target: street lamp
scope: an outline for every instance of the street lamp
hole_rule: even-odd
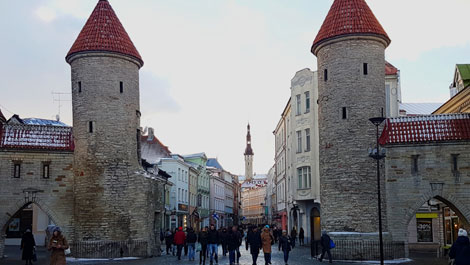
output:
[[[377,183],[378,187],[377,191],[378,199],[378,205],[379,227],[379,233],[380,253],[380,264],[383,265],[384,263],[383,239],[382,228],[382,223],[381,202],[381,198],[380,175],[380,160],[385,158],[385,152],[380,152],[379,139],[379,127],[385,119],[384,117],[375,117],[368,120],[376,126],[376,149],[369,149],[369,157],[370,157],[376,160],[377,168]]]

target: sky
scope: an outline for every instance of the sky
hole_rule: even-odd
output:
[[[156,136],[174,153],[185,154],[205,152],[208,157],[216,157],[225,169],[235,174],[244,174],[244,156],[246,125],[250,122],[254,154],[254,173],[265,174],[274,163],[274,130],[290,94],[290,81],[296,72],[305,68],[316,70],[316,57],[310,53],[311,45],[331,5],[334,0],[190,0],[110,0],[111,4],[141,55],[145,63],[140,72],[141,127],[154,127]],[[0,1],[0,49],[2,53],[0,64],[0,108],[7,118],[16,113],[24,118],[31,117],[54,119],[59,112],[62,121],[72,126],[70,68],[64,58],[98,1],[94,0],[57,0],[7,1]],[[445,102],[449,97],[448,89],[457,63],[470,63],[470,35],[465,27],[468,23],[467,13],[470,8],[470,0],[396,0],[392,1],[368,0],[368,4],[392,40],[386,51],[386,59],[401,70],[402,97],[404,102]]]

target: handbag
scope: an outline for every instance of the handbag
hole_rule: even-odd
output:
[[[201,243],[197,243],[196,246],[196,251],[199,252],[202,250],[202,246]]]
[[[330,239],[330,249],[332,249],[336,247],[336,246],[333,240]]]
[[[71,252],[70,248],[68,248],[64,250],[65,255],[70,255],[71,253]]]
[[[35,249],[33,249],[32,260],[32,261],[37,262],[37,254]]]

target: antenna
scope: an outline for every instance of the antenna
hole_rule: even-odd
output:
[[[58,102],[58,112],[56,116],[56,120],[58,121],[60,120],[60,116],[61,112],[62,102],[71,101],[71,99],[64,99],[60,97],[66,95],[71,95],[71,93],[63,92],[56,92],[52,91],[51,93],[53,98],[53,103]]]

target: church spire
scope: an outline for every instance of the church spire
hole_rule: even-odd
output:
[[[246,142],[247,143],[244,155],[246,156],[247,155],[254,155],[251,145],[251,137],[250,130],[250,126],[248,123],[247,127],[247,131]]]

